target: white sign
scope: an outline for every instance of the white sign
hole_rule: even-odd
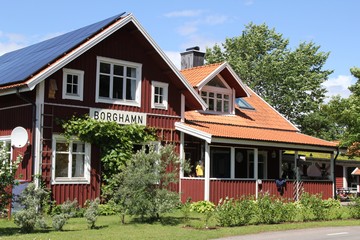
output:
[[[124,111],[114,110],[102,109],[90,108],[90,117],[96,120],[103,121],[112,121],[116,122],[120,124],[135,124],[142,125],[146,126],[146,122],[147,116],[145,113],[141,113]]]

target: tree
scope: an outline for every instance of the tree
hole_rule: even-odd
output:
[[[128,214],[136,216],[140,216],[143,221],[145,218],[154,219],[158,219],[162,213],[168,212],[174,209],[176,205],[180,203],[179,194],[171,190],[171,184],[176,183],[178,180],[180,161],[178,156],[175,152],[174,146],[170,145],[166,145],[158,151],[152,146],[148,151],[144,148],[133,155],[129,165],[120,173],[115,176],[117,187],[113,189],[113,199],[115,203],[119,205],[120,210],[123,217],[121,222],[124,222],[124,215]]]
[[[289,40],[283,38],[282,34],[277,33],[274,29],[270,29],[266,24],[256,25],[251,23],[246,26],[241,36],[226,39],[222,46],[216,45],[212,48],[207,48],[205,56],[207,63],[212,63],[226,60],[245,83],[288,119],[300,127],[305,116],[310,113],[318,110],[319,104],[324,101],[326,89],[321,85],[333,71],[322,69],[330,53],[319,52],[320,47],[311,42],[309,43],[301,42],[296,49],[292,51],[289,46]]]
[[[10,145],[8,146],[4,144],[0,144],[0,216],[4,213],[11,202],[12,198],[12,185],[17,184],[15,181],[16,173],[18,166],[22,159],[22,157],[18,156],[15,162],[11,162],[9,153],[7,152],[11,149],[6,148],[11,146]]]

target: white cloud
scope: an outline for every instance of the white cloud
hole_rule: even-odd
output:
[[[216,25],[224,23],[228,20],[228,17],[224,15],[211,15],[207,16],[204,20],[203,23],[209,25]]]
[[[350,75],[338,75],[337,77],[333,78],[329,78],[323,85],[328,91],[328,93],[326,95],[329,97],[337,95],[339,95],[344,98],[350,97],[349,96],[351,92],[348,89],[349,86],[355,83],[355,81],[356,81],[354,77]]]
[[[181,57],[179,52],[171,51],[165,51],[165,53],[172,62],[176,67],[178,69],[182,68],[181,67]]]
[[[244,4],[247,6],[253,5],[255,2],[255,0],[244,0]]]
[[[201,15],[203,12],[203,10],[183,10],[181,11],[175,11],[164,14],[165,17],[170,17],[168,18],[175,17],[193,17]]]
[[[177,29],[178,33],[183,36],[187,36],[194,33],[198,31],[198,29],[196,25],[197,24],[193,22],[191,23],[187,23],[181,26]]]

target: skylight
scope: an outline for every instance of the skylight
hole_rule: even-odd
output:
[[[238,107],[242,109],[256,110],[255,109],[255,108],[250,105],[245,99],[241,98],[237,98],[235,101]]]

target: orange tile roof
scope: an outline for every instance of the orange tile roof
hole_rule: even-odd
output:
[[[251,140],[273,142],[293,144],[307,145],[329,147],[336,147],[335,143],[327,141],[313,137],[294,131],[289,131],[270,129],[249,127],[230,125],[225,125],[213,123],[194,123],[185,123],[185,125],[194,129],[202,131],[212,135],[212,137],[229,138],[247,140]]]
[[[180,71],[183,75],[194,88],[197,85],[214,71],[220,66],[224,63],[216,63],[214,64],[205,65],[197,67],[196,67],[189,69],[185,69]]]
[[[358,168],[357,168],[350,174],[355,175],[360,175],[360,169]]]
[[[202,112],[194,111],[187,111],[185,114],[185,119],[188,121],[204,122],[211,123],[221,124],[242,126],[247,127],[254,127],[272,129],[278,129],[292,131],[298,131],[298,129],[288,121],[264,101],[249,88],[248,89],[252,96],[243,98],[252,106],[256,109],[255,110],[241,109],[237,107],[235,115],[223,115],[207,114]]]

